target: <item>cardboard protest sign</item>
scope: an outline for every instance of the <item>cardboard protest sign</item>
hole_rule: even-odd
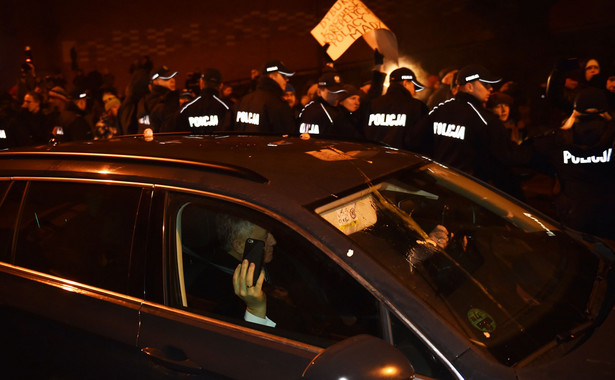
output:
[[[315,28],[310,32],[321,45],[330,44],[327,52],[333,60],[338,59],[359,37],[363,37],[370,47],[377,49],[389,59],[397,62],[398,54],[397,40],[393,32],[368,8],[359,0],[338,0]]]

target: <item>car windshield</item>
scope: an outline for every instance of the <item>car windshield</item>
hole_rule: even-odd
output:
[[[587,310],[600,260],[583,244],[571,238],[550,221],[507,197],[484,186],[470,178],[434,163],[429,163],[419,167],[402,171],[360,190],[317,208],[316,212],[369,253],[452,326],[476,345],[506,365],[517,364],[556,340],[558,334],[577,329],[590,321]]]

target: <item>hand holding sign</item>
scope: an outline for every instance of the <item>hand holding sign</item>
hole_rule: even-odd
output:
[[[382,21],[368,8],[359,0],[338,0],[321,21],[311,32],[315,39],[323,46],[327,44],[330,45],[326,52],[334,60],[338,59],[359,37],[363,37],[372,49],[378,49],[382,54],[396,63],[398,58],[398,49],[396,37]]]

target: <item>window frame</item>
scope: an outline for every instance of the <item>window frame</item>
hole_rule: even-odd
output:
[[[20,235],[20,228],[25,205],[32,182],[67,184],[65,183],[86,184],[135,188],[139,193],[137,203],[135,207],[135,221],[131,232],[127,274],[127,287],[124,292],[108,289],[42,272],[34,271],[38,273],[65,281],[73,282],[86,287],[99,289],[103,291],[132,297],[143,298],[143,280],[145,276],[144,262],[146,254],[145,249],[147,244],[146,233],[140,226],[144,220],[150,222],[147,218],[151,204],[148,194],[151,193],[154,185],[150,184],[131,181],[91,179],[86,178],[52,177],[17,176],[9,179],[11,183],[4,196],[14,187],[20,183],[23,183],[17,214],[15,219],[10,251],[10,264],[29,271],[34,270],[16,264],[17,245]]]
[[[395,341],[392,323],[394,318],[403,323],[408,331],[421,345],[420,350],[431,355],[441,368],[446,371],[451,371],[451,366],[447,359],[442,360],[442,354],[434,347],[426,336],[417,331],[415,327],[409,327],[407,318],[398,315],[387,301],[382,299],[377,290],[364,280],[350,267],[338,257],[320,244],[316,244],[310,235],[305,233],[300,227],[269,210],[251,203],[245,200],[203,191],[189,190],[181,188],[167,187],[165,197],[165,238],[168,242],[165,246],[165,262],[168,266],[164,273],[167,279],[167,285],[165,289],[177,291],[182,288],[176,282],[180,280],[177,271],[178,265],[177,256],[173,250],[178,238],[177,224],[174,218],[177,218],[178,199],[199,199],[204,201],[200,204],[225,203],[231,206],[233,210],[243,210],[242,214],[258,215],[264,219],[269,219],[271,223],[278,224],[293,231],[308,244],[322,253],[324,257],[331,261],[342,271],[360,286],[378,303],[378,324],[382,334],[381,338],[393,345]],[[289,339],[300,344],[314,345],[313,341],[300,340],[286,335],[272,333],[275,338],[285,340]],[[230,322],[235,325],[266,332],[272,334],[271,330],[257,326],[251,323],[241,324]],[[177,302],[183,298],[169,295],[169,299],[175,299],[175,304],[168,303],[168,306],[181,310]],[[194,312],[195,315],[220,321],[221,319],[215,316],[201,314]],[[339,233],[336,229],[332,227],[332,233]],[[316,344],[317,347],[326,348],[326,346]],[[189,203],[185,202],[181,207],[185,207]],[[452,378],[456,377],[450,372]]]

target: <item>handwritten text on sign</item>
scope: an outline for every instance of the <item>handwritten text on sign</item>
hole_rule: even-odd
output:
[[[378,17],[373,14],[360,0],[338,0],[321,21],[311,32],[315,39],[322,45],[329,43],[330,46],[327,52],[334,61],[341,56],[355,40],[367,33],[374,30],[383,29],[389,30]]]

